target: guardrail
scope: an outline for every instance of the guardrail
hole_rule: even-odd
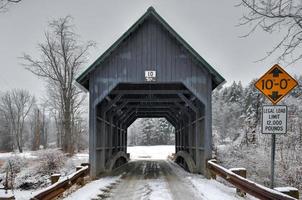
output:
[[[268,188],[256,183],[251,181],[236,174],[230,170],[225,168],[221,166],[216,163],[216,160],[209,160],[207,164],[207,168],[209,169],[212,174],[217,175],[221,177],[233,185],[237,188],[253,196],[262,200],[296,200],[296,198],[291,197],[275,190]]]
[[[85,164],[80,165],[82,166],[81,168],[77,168],[77,171],[74,173],[68,176],[48,187],[44,189],[29,200],[50,200],[56,198],[68,189],[73,185],[77,183],[79,183],[83,184],[84,177],[88,175],[89,173],[89,165]]]

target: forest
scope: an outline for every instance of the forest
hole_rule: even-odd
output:
[[[174,128],[165,118],[138,118],[128,129],[128,140],[127,142],[129,146],[144,145],[174,145],[175,141],[175,137]]]

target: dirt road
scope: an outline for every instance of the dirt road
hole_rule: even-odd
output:
[[[128,163],[122,170],[126,172],[121,181],[117,185],[113,186],[107,194],[99,199],[124,200],[136,200],[163,199],[168,200],[172,199],[179,200],[184,199],[189,200],[193,200],[203,199],[197,192],[193,190],[192,186],[188,185],[183,179],[173,172],[171,165],[168,161],[161,160],[155,161],[149,160],[147,161],[143,160]]]

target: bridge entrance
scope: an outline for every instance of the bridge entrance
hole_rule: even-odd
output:
[[[199,55],[157,14],[155,10],[151,7],[125,34],[91,65],[76,81],[90,93],[89,152],[89,161],[91,165],[91,176],[94,177],[101,173],[108,171],[125,163],[130,159],[127,153],[127,128],[138,118],[165,117],[175,128],[176,162],[193,173],[206,173],[206,162],[212,156],[211,107],[211,91],[225,80]],[[147,75],[151,70],[152,74],[151,80]]]

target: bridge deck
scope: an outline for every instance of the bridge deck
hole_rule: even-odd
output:
[[[91,199],[96,200],[100,200],[104,199],[109,200],[140,200],[144,199],[153,200],[169,200],[192,199],[197,200],[201,199],[222,200],[220,199],[229,200],[234,200],[241,199],[250,200],[255,198],[249,197],[243,198],[236,195],[235,189],[226,186],[214,180],[209,180],[200,175],[190,174],[174,163],[166,160],[134,160],[114,171],[112,180],[115,180],[113,184],[112,181],[108,181],[108,177],[103,178],[99,180],[97,180],[98,184],[94,184],[94,188],[99,186],[98,192],[93,195],[96,197]],[[90,185],[88,184],[67,198],[75,200],[84,198],[84,193],[88,197],[94,196],[84,189]],[[122,173],[124,174],[121,179],[116,179],[117,175]],[[106,187],[102,181],[104,179],[104,182],[108,182]],[[77,198],[79,194],[81,198]]]

